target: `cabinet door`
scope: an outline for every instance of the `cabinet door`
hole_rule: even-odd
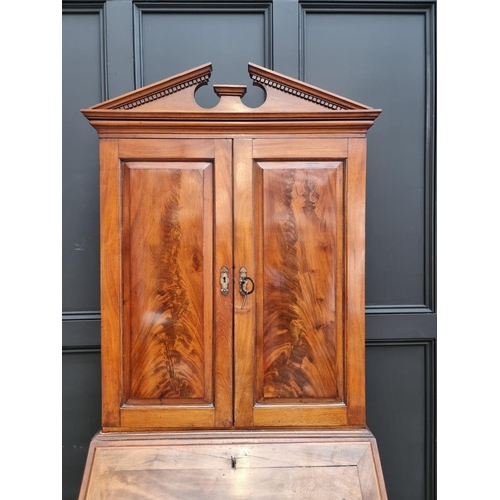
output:
[[[232,425],[232,292],[225,295],[220,292],[220,269],[227,268],[229,281],[232,271],[232,227],[231,140],[134,139],[102,140],[101,162],[102,215],[101,224],[102,242],[103,428],[142,430],[169,428],[224,427]]]
[[[361,425],[365,423],[364,366],[364,261],[365,153],[363,139],[270,138],[236,140],[234,145],[235,275],[243,266],[255,283],[255,291],[246,297],[235,292],[235,427],[319,427]]]

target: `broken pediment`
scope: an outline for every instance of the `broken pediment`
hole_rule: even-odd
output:
[[[262,67],[249,63],[249,72],[254,84],[262,87],[266,93],[266,100],[262,106],[258,109],[269,111],[282,109],[289,106],[297,111],[322,111],[371,110],[369,107],[303,82],[280,74]]]
[[[248,64],[249,73],[254,85],[262,87],[266,94],[266,100],[259,108],[249,108],[240,100],[246,91],[246,85],[214,85],[214,90],[221,99],[215,107],[208,109],[199,107],[195,99],[195,92],[199,87],[208,84],[212,70],[211,62],[190,70],[101,103],[83,111],[99,110],[145,112],[173,112],[177,111],[194,112],[202,111],[215,113],[226,112],[260,113],[273,112],[318,112],[372,110],[372,108],[252,63]]]
[[[194,94],[198,88],[208,83],[212,69],[211,62],[203,65],[125,94],[89,108],[91,110],[118,110],[125,111],[130,110],[145,111],[169,111],[201,109],[196,103],[194,99]]]
[[[208,84],[213,69],[210,62],[187,71],[103,102],[82,111],[99,133],[113,133],[118,130],[128,129],[128,133],[149,133],[173,131],[197,132],[209,123],[214,132],[240,132],[294,130],[301,133],[326,131],[335,128],[339,131],[359,132],[364,133],[372,124],[381,111],[249,62],[248,71],[253,84],[262,88],[265,93],[265,102],[257,108],[247,107],[241,100],[247,89],[246,85],[214,85],[214,90],[221,100],[211,109],[203,108],[196,102],[195,95],[198,88]]]

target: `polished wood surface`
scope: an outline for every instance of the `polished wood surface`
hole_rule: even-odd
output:
[[[384,483],[375,440],[369,431],[353,431],[349,434],[329,431],[300,434],[238,432],[200,433],[116,434],[111,437],[97,435],[92,442],[88,462],[79,500],[92,500],[101,498],[123,500],[170,498],[187,499],[267,499],[271,496],[278,499],[387,500]],[[92,474],[89,466],[92,461]]]
[[[102,366],[103,380],[111,382],[103,387],[103,429],[110,430],[151,429],[197,427],[226,427],[232,425],[232,296],[221,296],[218,285],[219,270],[224,266],[231,270],[232,252],[232,220],[230,183],[232,163],[231,143],[227,140],[153,140],[124,140],[103,142],[103,159],[107,160],[101,171],[103,196],[102,225],[109,228],[109,239],[103,238],[102,275],[107,284],[103,293],[103,317],[112,321],[103,323],[103,353],[111,346],[115,356]],[[228,194],[215,196],[215,188]]]
[[[258,285],[255,293],[248,295],[243,309],[243,296],[236,289],[234,295],[234,371],[235,386],[234,403],[234,425],[251,428],[253,424],[254,384],[255,375],[253,370],[254,364],[255,340],[255,304],[260,298],[258,291],[262,288]],[[242,139],[234,142],[234,269],[237,274],[242,266],[250,270],[250,277],[255,272],[254,255],[254,239],[255,229],[254,220],[252,156],[252,139]],[[235,286],[237,286],[238,273],[235,278]],[[255,277],[258,284],[259,278]]]
[[[337,359],[337,344],[342,351],[342,315],[337,323],[336,284],[339,279],[336,272],[337,235],[342,233],[342,213],[336,214],[337,203],[342,207],[342,180],[336,181],[339,163],[331,165],[331,169],[322,163],[278,162],[260,164],[263,186],[263,245],[264,265],[262,286],[264,291],[263,308],[263,379],[262,395],[264,399],[291,399],[326,398],[338,400],[342,393],[342,379],[339,375]],[[341,294],[338,303],[342,305]]]
[[[125,330],[129,346],[125,369],[129,378],[125,399],[128,404],[166,404],[192,399],[212,400],[211,381],[211,363],[205,364],[205,357],[210,361],[212,357],[211,327],[212,323],[211,293],[212,273],[213,169],[211,164],[195,162],[162,163],[130,162],[124,164],[124,265],[126,271]],[[204,301],[209,301],[207,318],[204,314]],[[201,293],[206,281],[209,293]]]
[[[346,255],[345,278],[345,314],[346,336],[346,388],[348,396],[348,421],[354,425],[366,425],[365,366],[365,347],[364,343],[365,321],[365,229],[366,185],[366,139],[351,138],[349,142],[349,154],[348,167],[346,171],[346,192],[349,200],[347,204],[345,222],[345,239]]]
[[[134,137],[173,133],[178,134],[256,134],[290,133],[309,134],[314,133],[365,134],[381,111],[251,63],[247,66],[254,84],[264,89],[266,94],[266,100],[259,108],[249,108],[240,100],[245,86],[218,85],[220,100],[216,106],[210,109],[200,108],[195,99],[195,92],[199,87],[208,83],[212,69],[211,64],[207,63],[193,69],[109,100],[82,111],[102,137]]]
[[[104,292],[104,317],[117,303],[123,305],[112,329],[124,332],[121,336],[112,335],[113,349],[122,353],[102,368],[113,389],[103,395],[107,431],[178,429],[184,428],[349,427],[365,425],[364,364],[364,228],[365,138],[306,138],[284,135],[265,138],[244,137],[231,139],[187,138],[103,140],[103,146],[111,148],[102,170],[103,188],[117,192],[104,202],[103,225],[113,222],[122,228],[106,245],[114,242],[113,250],[103,252],[103,275],[118,276],[118,282]],[[239,270],[244,266],[255,282],[255,292],[244,299],[239,290]],[[220,294],[219,274],[222,267],[229,269],[230,294]]]
[[[215,413],[214,428],[227,428],[232,427],[234,419],[234,401],[233,397],[234,379],[233,367],[234,361],[233,343],[234,305],[234,272],[232,268],[233,258],[233,229],[234,225],[233,206],[233,158],[232,141],[228,139],[216,139],[215,144],[215,191],[214,198],[215,220],[214,224],[215,252],[214,265],[215,273],[219,273],[224,266],[228,269],[229,291],[227,295],[223,295],[220,290],[220,274],[216,274],[218,279],[213,279],[212,288],[215,317],[213,329],[216,333],[215,352]]]
[[[100,243],[101,265],[100,281],[101,295],[101,357],[102,389],[102,428],[120,428],[120,411],[123,368],[122,364],[123,350],[122,323],[123,286],[122,257],[121,215],[120,198],[121,170],[118,159],[118,140],[100,140]]]
[[[328,158],[333,159],[348,158],[348,151],[349,139],[345,138],[330,137],[321,139],[313,136],[306,138],[294,135],[292,136],[283,136],[279,138],[256,138],[253,142],[253,157],[260,160],[273,158],[286,159],[307,159],[307,160]]]
[[[234,140],[234,154],[242,156],[235,169],[235,232],[240,235],[235,242],[235,268],[245,265],[256,284],[255,293],[248,297],[243,311],[239,311],[242,297],[236,299],[235,334],[236,357],[235,364],[235,427],[338,427],[357,426],[364,419],[363,408],[350,411],[350,406],[364,398],[364,386],[348,383],[357,377],[364,385],[364,359],[357,354],[364,349],[364,324],[354,323],[350,327],[346,322],[347,292],[351,269],[363,268],[364,261],[353,266],[352,259],[362,260],[364,252],[356,238],[348,239],[350,220],[346,214],[350,212],[357,218],[364,207],[363,195],[354,191],[362,186],[353,183],[349,190],[348,178],[363,182],[362,155],[352,162],[349,152],[351,138],[307,139],[284,137],[253,140],[250,162],[250,145],[247,139]],[[352,293],[361,293],[363,289],[360,283]],[[248,186],[253,186],[253,196],[248,193]]]
[[[113,118],[117,116],[134,119],[138,114],[149,119],[172,113],[189,118],[194,117],[201,112],[211,115],[216,115],[218,119],[225,118],[229,114],[238,113],[238,117],[251,117],[256,115],[268,118],[268,114],[277,113],[283,116],[292,113],[296,115],[302,113],[306,116],[311,116],[336,112],[336,118],[329,116],[330,120],[345,117],[343,113],[348,112],[354,117],[376,117],[381,111],[354,101],[252,63],[248,63],[248,70],[254,84],[264,89],[266,93],[266,101],[257,108],[249,108],[240,100],[247,90],[245,85],[215,85],[215,91],[221,99],[217,105],[210,109],[202,109],[195,100],[195,91],[208,83],[212,69],[210,62],[193,69],[98,104],[82,111],[88,119]]]
[[[278,492],[284,498],[387,499],[375,440],[366,428],[364,328],[366,133],[380,111],[249,63],[250,77],[266,91],[266,101],[260,108],[248,109],[241,101],[244,85],[216,85],[220,101],[213,109],[201,109],[194,100],[195,90],[209,81],[210,63],[82,111],[99,133],[101,165],[102,431],[92,442],[80,499],[191,498],[268,498]],[[240,294],[242,271],[256,284],[252,294]],[[221,291],[221,271],[227,274],[227,293]]]

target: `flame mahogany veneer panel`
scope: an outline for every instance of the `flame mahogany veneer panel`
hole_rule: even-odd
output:
[[[204,399],[211,402],[212,308],[204,305],[212,299],[204,294],[204,281],[211,285],[212,275],[213,168],[209,162],[131,162],[124,165],[124,197],[123,206],[124,218],[125,302],[126,374],[127,403],[166,404],[186,399]]]
[[[293,162],[259,162],[263,196],[262,238],[264,262],[263,277],[264,299],[262,305],[262,353],[263,387],[257,387],[262,400],[325,398],[332,402],[342,400],[342,212],[343,208],[342,162]]]

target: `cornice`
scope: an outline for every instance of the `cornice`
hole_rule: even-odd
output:
[[[317,97],[312,94],[305,92],[293,87],[268,78],[253,74],[251,77],[254,82],[259,83],[263,85],[275,88],[283,92],[291,94],[303,99],[313,102],[325,107],[335,110],[346,110],[347,108],[339,105],[331,101]]]
[[[184,89],[195,85],[199,86],[205,84],[209,81],[210,75],[206,74],[201,76],[190,79],[163,89],[144,96],[140,98],[115,107],[112,109],[124,110],[128,110],[144,104],[177,92]]]

